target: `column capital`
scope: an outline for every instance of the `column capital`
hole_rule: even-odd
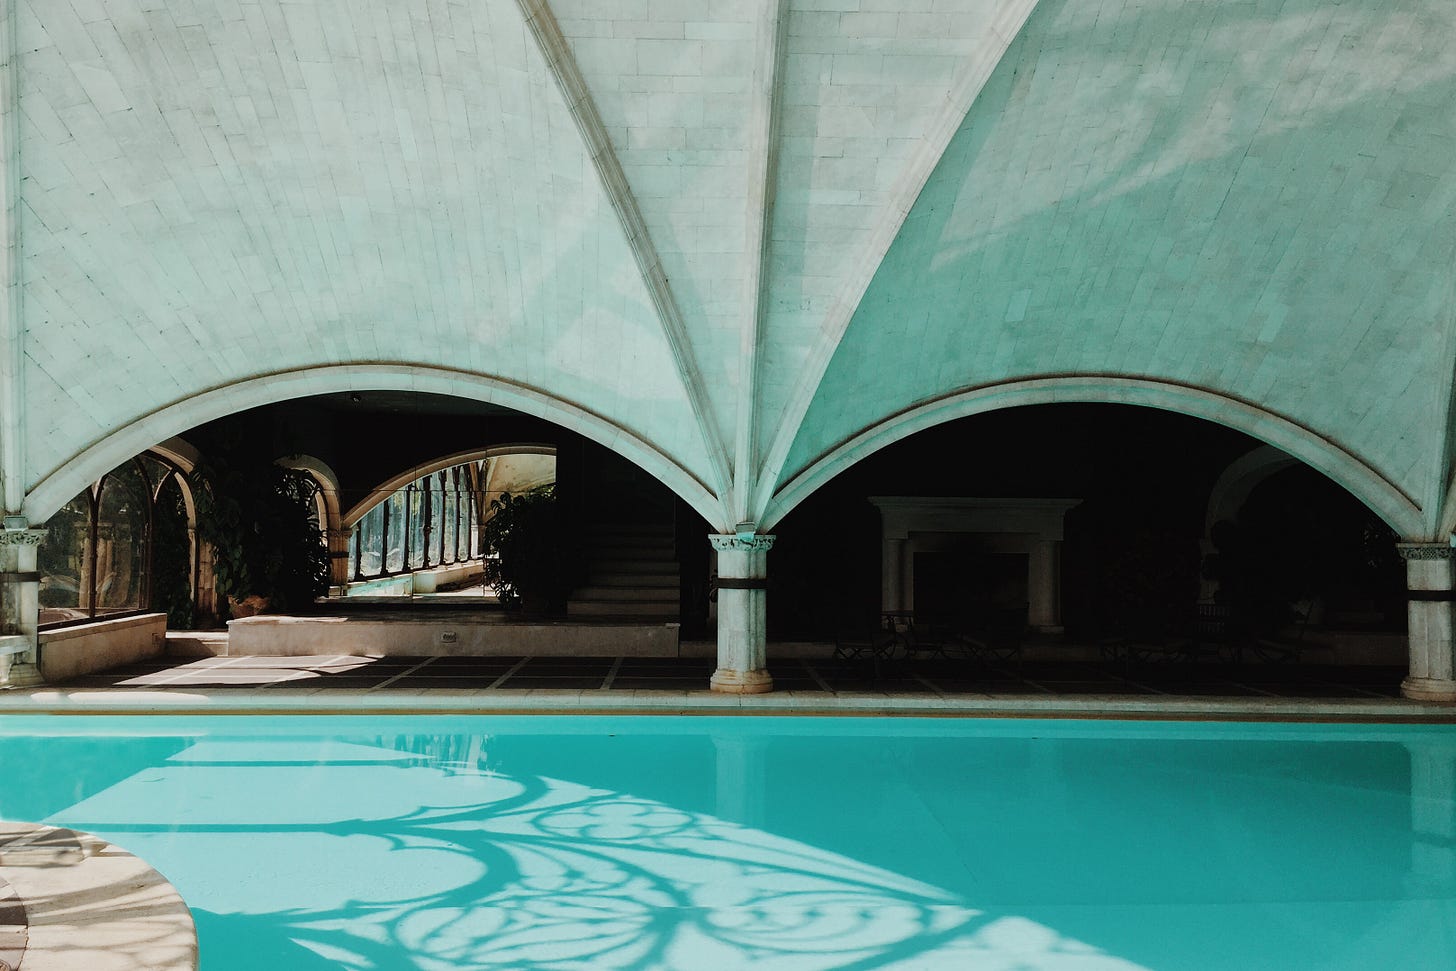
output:
[[[742,538],[733,534],[709,534],[709,539],[714,550],[721,551],[764,553],[770,550],[777,536],[770,534],[757,534],[747,538]]]
[[[7,527],[0,530],[0,546],[39,546],[47,534],[47,530],[40,527],[31,527],[13,528]]]
[[[1408,561],[1437,560],[1447,560],[1456,559],[1456,547],[1452,547],[1449,543],[1397,543],[1397,549],[1401,558]]]

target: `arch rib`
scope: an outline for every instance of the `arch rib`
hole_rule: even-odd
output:
[[[767,289],[764,284],[770,273],[770,231],[774,208],[782,64],[785,56],[784,28],[788,17],[788,0],[767,0],[760,12],[756,35],[752,90],[753,102],[748,153],[750,159],[746,235],[746,271],[743,288],[744,323],[740,334],[739,389],[733,448],[733,484],[730,510],[735,521],[751,520],[756,468],[759,371],[763,339]]]
[[[0,488],[6,515],[21,513],[24,494],[25,442],[24,409],[25,327],[22,281],[20,183],[20,96],[18,2],[11,0],[0,13],[0,80],[0,184],[3,188],[3,202],[0,206]]]
[[[652,300],[690,402],[709,461],[716,495],[727,501],[731,480],[727,452],[709,405],[704,379],[692,353],[686,325],[635,197],[570,47],[545,0],[517,0],[522,14],[574,120],[603,187],[616,212],[646,288]],[[714,522],[724,517],[717,513],[708,520]]]
[[[1005,408],[1052,403],[1108,403],[1141,405],[1212,421],[1251,435],[1291,455],[1322,472],[1366,504],[1403,538],[1424,535],[1423,510],[1411,497],[1365,461],[1332,440],[1285,417],[1228,395],[1177,383],[1125,376],[1086,374],[1025,379],[967,389],[916,405],[865,429],[828,450],[797,473],[775,493],[762,522],[768,530],[819,487],[861,459],[916,432],[956,419]]]
[[[1270,445],[1261,445],[1234,460],[1222,473],[1211,488],[1205,516],[1204,535],[1211,536],[1214,526],[1221,520],[1234,520],[1254,489],[1275,474],[1299,463],[1297,459]]]
[[[887,211],[867,239],[846,280],[836,294],[820,330],[820,336],[793,386],[794,391],[780,420],[759,474],[753,510],[766,510],[805,414],[816,395],[828,366],[864,295],[919,196],[977,98],[1036,5],[1037,0],[1006,0],[990,27],[983,54],[972,61],[947,96],[938,115],[897,182]]]
[[[218,387],[171,403],[110,432],[40,478],[25,499],[23,511],[34,523],[46,520],[80,490],[132,456],[191,427],[238,412],[282,400],[347,391],[415,391],[491,402],[555,423],[611,449],[651,473],[711,523],[719,520],[721,507],[717,497],[697,476],[655,445],[602,415],[534,388],[470,372],[407,364],[373,364],[369,365],[330,365],[261,375]]]

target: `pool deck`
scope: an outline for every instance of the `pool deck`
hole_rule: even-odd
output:
[[[1399,696],[1401,668],[1263,664],[1237,666],[1159,664],[1124,670],[1089,662],[1042,662],[1000,666],[918,661],[875,671],[863,662],[787,657],[770,663],[776,690],[762,695],[724,695],[706,690],[713,662],[702,658],[462,657],[368,657],[335,655],[299,657],[212,657],[190,660],[164,658],[38,688],[0,690],[0,713],[91,714],[189,713],[574,713],[894,715],[1454,723],[1456,706],[1413,702]]]

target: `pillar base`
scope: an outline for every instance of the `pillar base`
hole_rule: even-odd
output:
[[[13,688],[28,688],[41,686],[47,684],[37,665],[29,662],[13,662],[10,667],[3,686]]]
[[[1407,677],[1402,683],[1401,692],[1404,697],[1418,701],[1441,702],[1456,702],[1456,680],[1415,677]]]
[[[743,694],[754,694],[771,692],[773,687],[772,679],[766,669],[760,669],[745,671],[720,668],[712,675],[710,682],[711,690],[722,693]]]

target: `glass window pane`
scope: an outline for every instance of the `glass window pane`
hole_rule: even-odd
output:
[[[403,571],[405,563],[404,556],[404,546],[407,524],[405,513],[404,491],[398,491],[390,495],[388,502],[388,537],[386,561],[386,571],[392,573]]]
[[[383,569],[382,546],[383,503],[368,511],[360,521],[361,533],[360,573],[366,577],[374,577],[380,575]]]
[[[423,510],[424,496],[417,482],[411,486],[410,535],[410,569],[418,569],[422,567],[425,553],[424,542],[424,529]]]
[[[141,609],[145,581],[146,535],[150,502],[149,489],[136,464],[128,462],[107,475],[103,481],[97,531],[95,576],[96,580],[96,615]]]
[[[58,623],[86,617],[89,597],[82,591],[89,589],[91,566],[89,561],[90,497],[89,489],[74,498],[45,523],[46,535],[38,550],[40,624]]]
[[[432,552],[432,561],[437,564],[443,562],[445,539],[445,504],[444,500],[443,475],[431,476],[432,499],[431,522],[433,531],[431,548]]]
[[[154,495],[158,492],[159,488],[174,471],[172,467],[151,454],[145,453],[136,458],[144,468],[149,487]]]
[[[479,517],[478,506],[479,494],[472,492],[469,498],[470,516],[470,528],[468,541],[471,559],[480,558],[479,537]]]
[[[458,534],[458,497],[452,486],[447,487],[445,495],[445,534],[444,538],[445,548],[444,562],[453,564],[458,558],[457,540]]]
[[[150,609],[168,614],[168,628],[182,630],[193,627],[192,550],[182,489],[176,475],[168,474],[163,482],[153,508],[153,541]]]

